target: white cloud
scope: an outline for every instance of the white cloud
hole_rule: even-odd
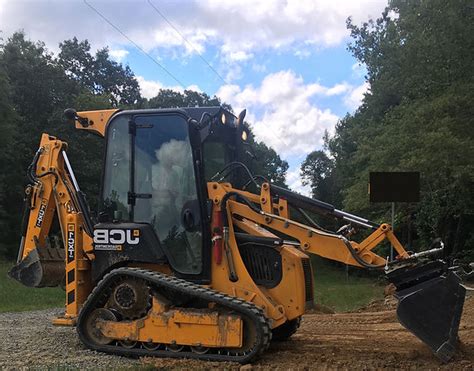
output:
[[[300,59],[303,59],[309,57],[311,55],[311,51],[307,49],[299,49],[294,52],[294,55]]]
[[[338,117],[328,109],[319,108],[311,102],[311,98],[317,95],[327,95],[331,88],[327,88],[317,83],[305,84],[301,76],[297,76],[292,70],[270,74],[265,77],[260,86],[256,87],[249,85],[242,89],[237,85],[226,85],[221,87],[217,93],[222,100],[232,105],[236,111],[247,108],[250,113],[248,120],[253,126],[253,131],[259,140],[274,148],[284,159],[290,156],[303,156],[322,146],[323,142],[323,137],[325,130],[332,132],[337,121]]]
[[[312,151],[322,148],[324,132],[328,131],[330,135],[334,133],[334,129],[339,117],[329,109],[322,108],[315,104],[313,98],[320,97],[340,96],[343,103],[353,112],[360,104],[365,92],[369,90],[369,85],[365,83],[359,86],[354,86],[346,82],[342,82],[329,87],[323,86],[317,82],[311,83],[305,83],[302,77],[290,70],[268,74],[258,86],[248,85],[242,88],[236,84],[223,85],[215,94],[225,102],[230,103],[237,112],[245,108],[248,110],[247,120],[252,126],[253,131],[259,141],[263,141],[274,149],[284,159],[291,159],[293,164],[300,162]],[[299,166],[291,166],[287,173],[287,183],[292,189],[305,195],[310,195],[310,187],[302,185]]]
[[[227,72],[225,76],[225,81],[228,83],[239,79],[243,76],[242,67],[238,64],[234,63],[232,63],[227,65],[226,70],[227,68]]]
[[[358,62],[357,62],[353,64],[351,68],[352,70],[352,77],[358,79],[363,78],[367,72],[365,65]]]
[[[227,44],[232,45],[240,50],[250,50],[268,47],[277,49],[296,43],[301,42],[307,45],[334,45],[339,43],[349,34],[344,24],[347,17],[352,16],[356,22],[366,20],[369,15],[378,16],[383,10],[386,5],[385,1],[364,0],[360,1],[346,0],[333,1],[329,0],[270,1],[266,0],[241,0],[237,2],[232,0],[208,0],[199,2],[201,10],[207,14],[214,14],[231,15],[227,17],[222,16],[215,20],[215,27],[222,30],[222,36]]]
[[[185,90],[190,90],[194,91],[201,92],[201,89],[196,85],[189,85],[184,89],[180,86],[166,86],[159,81],[151,80],[147,80],[141,76],[137,76],[137,80],[140,86],[140,89],[142,96],[149,99],[155,97],[158,93],[160,89],[170,89],[181,93]]]
[[[231,51],[228,56],[231,61],[235,61],[239,62],[241,61],[245,61],[252,58],[254,54],[243,51],[237,51],[233,52]]]
[[[261,64],[255,63],[253,64],[252,65],[252,70],[256,72],[263,73],[267,71],[267,68],[265,64]]]
[[[298,50],[298,45],[308,48],[331,46],[339,44],[349,35],[344,23],[348,16],[352,16],[355,22],[365,21],[369,16],[376,17],[384,10],[386,0],[309,0],[287,1],[251,0],[189,0],[178,4],[173,1],[162,2],[157,0],[151,1],[193,46],[188,44],[145,0],[88,0],[90,4],[100,12],[129,37],[145,49],[149,51],[156,48],[180,49],[184,54],[203,53],[209,45],[221,49],[221,55],[231,52],[228,58],[239,61],[247,61],[257,50],[290,48]],[[4,34],[8,35],[17,30],[24,29],[31,38],[45,41],[49,48],[55,50],[59,42],[76,36],[80,39],[89,39],[95,49],[107,45],[115,49],[122,49],[133,45],[82,1],[78,0],[58,0],[14,1],[0,0],[0,24]],[[72,26],[78,22],[79,26]]]
[[[140,86],[141,93],[143,97],[148,98],[148,99],[153,97],[156,96],[160,89],[163,89],[164,87],[162,83],[158,81],[146,80],[141,76],[137,76],[137,80]]]
[[[336,85],[326,90],[326,95],[329,96],[339,95],[345,93],[351,89],[351,85],[345,82],[337,84]]]
[[[116,50],[111,50],[110,49],[109,54],[114,60],[118,62],[122,62],[123,60],[129,53],[127,50],[121,49],[114,49]]]
[[[344,103],[347,108],[352,111],[354,111],[359,107],[362,102],[365,93],[367,93],[370,89],[370,85],[368,82],[364,82],[359,86],[352,88],[349,92],[344,98]]]
[[[287,171],[286,182],[290,188],[292,190],[306,196],[311,196],[311,189],[309,185],[303,186],[300,174],[300,168],[298,167],[293,168],[295,169],[290,169]]]

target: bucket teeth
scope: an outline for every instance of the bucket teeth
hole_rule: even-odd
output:
[[[435,355],[444,362],[449,361],[455,353],[458,345],[458,332],[466,291],[461,284],[461,279],[453,272],[448,270],[446,264],[441,261],[434,261],[422,265],[391,272],[387,276],[388,280],[394,284],[397,288],[395,295],[399,301],[397,309],[397,315],[401,324],[431,348]]]

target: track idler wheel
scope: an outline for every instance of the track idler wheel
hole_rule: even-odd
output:
[[[98,345],[106,345],[112,343],[114,340],[104,336],[98,325],[98,321],[117,321],[117,318],[113,312],[105,308],[98,308],[93,311],[87,319],[84,327],[86,331],[86,336],[94,343]]]
[[[146,315],[147,312],[150,307],[150,291],[144,280],[128,278],[120,282],[114,287],[110,300],[110,307],[115,309],[120,314],[122,319],[132,320],[140,318]]]

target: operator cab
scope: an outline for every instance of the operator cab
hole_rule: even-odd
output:
[[[100,266],[95,269],[97,278],[115,262],[126,260],[148,263],[167,261],[178,275],[200,282],[210,280],[210,206],[207,195],[207,181],[225,166],[239,157],[242,139],[248,137],[243,125],[243,114],[238,118],[221,107],[202,108],[193,108],[123,111],[117,113],[110,119],[105,133],[106,147],[100,207],[100,223],[94,227],[94,242],[96,253],[108,256],[108,263],[104,263],[105,259],[98,259]]]

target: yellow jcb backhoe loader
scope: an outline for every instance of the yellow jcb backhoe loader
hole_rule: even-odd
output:
[[[99,215],[92,219],[85,197],[81,192],[66,153],[68,144],[47,134],[42,135],[40,146],[28,171],[30,183],[26,189],[24,224],[17,264],[10,270],[10,276],[28,286],[39,287],[64,285],[66,298],[65,314],[53,320],[55,324],[76,326],[80,339],[88,348],[117,355],[179,357],[248,363],[266,350],[272,340],[285,340],[297,331],[302,316],[313,304],[313,275],[308,254],[313,254],[362,268],[384,270],[388,280],[397,287],[398,315],[401,323],[429,346],[441,360],[448,361],[455,353],[465,292],[459,278],[445,262],[432,257],[442,249],[442,244],[422,253],[408,254],[387,224],[378,224],[335,208],[330,204],[303,196],[274,185],[262,176],[251,174],[243,159],[248,149],[247,132],[243,124],[245,110],[237,117],[220,107],[124,111],[114,110],[79,112],[69,108],[64,114],[77,128],[91,131],[105,138],[105,147]],[[329,215],[347,224],[336,232],[325,230],[314,222],[310,213]],[[64,248],[53,248],[48,237],[55,214],[59,221]],[[398,254],[392,262],[376,254],[373,250],[387,239]],[[355,226],[370,230],[368,237],[359,242],[351,240]]]

